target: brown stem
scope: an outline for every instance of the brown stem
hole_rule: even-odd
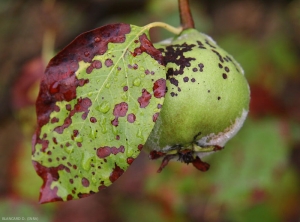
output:
[[[180,0],[178,1],[179,5],[180,17],[181,23],[183,30],[191,28],[195,28],[193,18],[190,9],[188,0]]]

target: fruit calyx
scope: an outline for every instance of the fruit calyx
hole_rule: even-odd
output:
[[[162,163],[157,171],[159,173],[167,166],[170,160],[174,159],[187,164],[192,163],[193,166],[199,170],[203,172],[206,172],[210,167],[211,166],[207,163],[202,161],[200,157],[205,155],[205,153],[209,153],[218,151],[223,149],[225,148],[217,145],[204,147],[201,147],[195,143],[193,145],[193,149],[187,149],[178,145],[175,146],[171,148],[168,152],[164,152],[153,150],[150,152],[149,157],[151,160],[158,159],[163,157]]]

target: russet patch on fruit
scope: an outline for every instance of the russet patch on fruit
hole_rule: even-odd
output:
[[[203,171],[207,170],[209,166],[199,159],[205,155],[222,149],[228,140],[234,136],[242,126],[246,118],[249,109],[250,91],[242,69],[238,63],[225,51],[218,46],[209,36],[201,33],[194,29],[188,29],[183,31],[180,35],[173,40],[169,40],[157,45],[159,49],[163,54],[166,67],[166,83],[167,91],[162,109],[154,127],[146,143],[145,148],[151,151],[150,159],[155,159],[160,157],[164,157],[162,165],[159,171],[165,166],[170,159],[177,159],[186,163],[192,163],[197,168]],[[205,167],[197,167],[201,165]]]

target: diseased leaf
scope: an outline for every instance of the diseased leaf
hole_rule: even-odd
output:
[[[139,154],[154,125],[164,99],[165,89],[165,69],[162,63],[163,59],[160,51],[154,48],[148,37],[148,27],[138,27],[126,24],[116,24],[104,26],[81,35],[50,61],[40,86],[40,91],[36,104],[38,127],[33,138],[32,160],[36,171],[43,180],[43,184],[40,191],[40,202],[63,201],[84,197],[96,192],[110,185],[119,178]]]

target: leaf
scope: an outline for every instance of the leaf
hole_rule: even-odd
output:
[[[32,160],[36,171],[43,180],[43,184],[40,191],[40,202],[63,201],[84,197],[96,192],[110,185],[122,175],[138,155],[153,127],[163,102],[165,91],[165,72],[160,51],[154,48],[148,37],[149,26],[141,27],[125,24],[114,24],[101,27],[78,36],[75,40],[51,60],[46,69],[44,78],[41,83],[36,105],[38,125],[33,141]]]

